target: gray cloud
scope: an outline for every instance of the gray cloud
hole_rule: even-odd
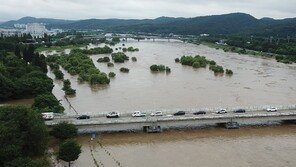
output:
[[[222,14],[236,12],[241,12],[248,13],[258,18],[267,17],[280,18],[295,17],[296,5],[296,0],[0,0],[0,20],[4,21],[13,19],[17,19],[24,16],[44,17],[51,18],[74,19],[99,18],[155,18],[160,16],[183,17],[191,17],[207,15]]]

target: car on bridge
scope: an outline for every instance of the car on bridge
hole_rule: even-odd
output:
[[[52,112],[46,112],[44,113],[40,113],[42,114],[42,118],[45,120],[53,120],[54,118],[54,113]]]
[[[185,111],[179,111],[173,114],[174,116],[178,116],[185,115]]]
[[[203,115],[207,113],[204,111],[198,111],[193,113],[195,115]]]
[[[244,109],[238,109],[233,112],[235,113],[245,113],[247,111]]]
[[[157,111],[154,113],[149,114],[152,116],[163,116],[163,115],[162,111]]]
[[[272,108],[267,108],[266,111],[269,112],[276,112],[278,109],[274,107],[270,107]]]
[[[226,109],[221,109],[217,111],[216,110],[216,114],[226,114],[227,113]]]
[[[83,115],[79,116],[75,119],[79,120],[86,119],[90,119],[90,116],[86,115]]]
[[[119,118],[120,116],[118,112],[111,112],[107,114],[106,117],[109,118]]]
[[[143,113],[139,111],[135,111],[132,115],[132,117],[145,117],[146,115],[146,113]]]

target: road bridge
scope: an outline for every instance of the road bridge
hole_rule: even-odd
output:
[[[248,110],[244,113],[234,113],[232,110],[225,114],[217,114],[214,110],[208,111],[203,115],[194,115],[193,111],[186,111],[185,110],[186,114],[182,116],[175,116],[170,112],[163,112],[163,116],[150,116],[149,114],[145,117],[132,117],[130,113],[127,113],[120,116],[120,118],[106,118],[106,115],[90,115],[90,119],[81,120],[77,120],[75,115],[71,115],[57,116],[52,121],[46,121],[46,125],[52,126],[61,122],[68,122],[72,123],[77,126],[79,133],[107,132],[134,131],[142,131],[146,128],[161,128],[161,130],[176,129],[190,128],[194,128],[212,125],[225,125],[231,123],[235,123],[238,125],[263,124],[274,122],[289,121],[296,121],[296,106],[293,108],[281,109],[275,112],[268,112],[265,110],[256,110],[248,111]]]

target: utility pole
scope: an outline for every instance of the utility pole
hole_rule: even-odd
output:
[[[271,44],[273,40],[273,36],[270,36],[270,42]]]

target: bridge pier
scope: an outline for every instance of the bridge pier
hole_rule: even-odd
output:
[[[162,132],[162,130],[161,126],[157,125],[155,126],[143,126],[143,131],[147,133],[158,133]]]

